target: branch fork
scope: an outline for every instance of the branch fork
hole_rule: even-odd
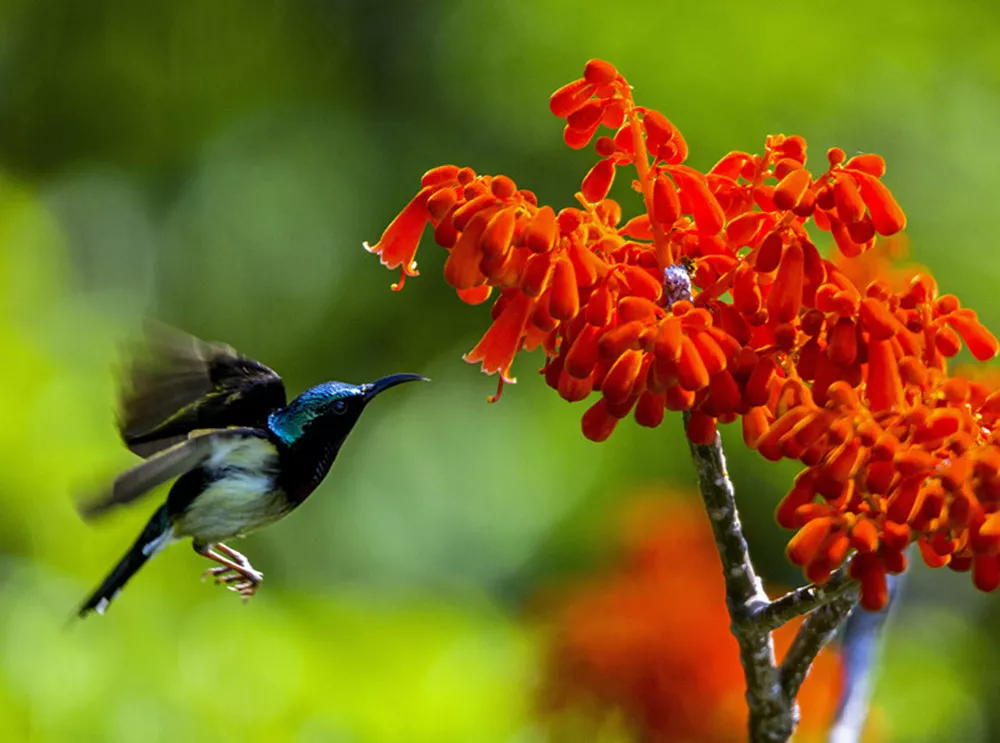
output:
[[[726,602],[732,622],[731,630],[738,643],[747,686],[746,696],[749,709],[749,738],[752,743],[782,743],[789,740],[798,722],[797,694],[815,658],[855,607],[859,597],[858,585],[848,576],[846,566],[834,573],[825,585],[809,585],[792,591],[773,601],[769,599],[751,561],[739,517],[733,485],[728,475],[720,438],[718,434],[712,445],[689,444],[697,473],[699,487],[721,558],[726,588]],[[776,662],[771,632],[795,617],[808,615],[781,665]]]

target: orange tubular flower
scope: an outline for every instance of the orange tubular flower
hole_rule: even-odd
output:
[[[872,153],[848,158],[840,148],[828,150],[823,173],[808,171],[805,139],[795,136],[767,136],[763,154],[730,152],[705,174],[684,164],[688,146],[677,128],[660,112],[635,104],[630,86],[611,64],[592,59],[582,77],[563,86],[550,97],[550,111],[565,121],[564,142],[578,150],[592,143],[598,159],[582,179],[576,206],[555,210],[505,176],[478,175],[471,169],[446,164],[425,173],[420,190],[371,249],[390,268],[402,267],[402,277],[416,275],[415,251],[425,225],[433,226],[435,241],[449,252],[444,276],[467,304],[480,304],[496,292],[491,328],[465,358],[508,383],[516,354],[539,347],[546,353],[545,382],[572,403],[599,394],[581,418],[584,436],[602,442],[630,412],[642,426],[659,426],[666,410],[690,412],[687,435],[699,444],[714,441],[718,423],[742,419],[744,440],[764,457],[799,459],[807,468],[777,512],[783,526],[810,531],[794,539],[788,555],[820,583],[854,553],[851,570],[862,581],[864,606],[875,608],[884,600],[885,574],[904,569],[903,549],[915,540],[927,564],[971,571],[977,587],[993,590],[1000,581],[1000,529],[991,519],[1000,507],[1000,399],[948,372],[947,361],[964,347],[981,362],[998,354],[998,341],[954,295],[940,295],[935,281],[923,271],[891,269],[875,241],[902,231],[907,218],[883,181],[885,161]],[[623,168],[633,168],[642,211],[628,220],[607,193]],[[831,234],[835,255],[825,258],[810,238],[809,223]],[[889,251],[905,244],[893,237]]]

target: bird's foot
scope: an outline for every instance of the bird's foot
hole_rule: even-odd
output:
[[[240,594],[244,600],[249,600],[257,591],[263,580],[263,574],[249,566],[243,567],[239,571],[224,565],[220,566],[208,569],[203,574],[203,580],[212,577],[216,583],[223,584],[229,589]]]
[[[263,573],[253,568],[249,561],[245,556],[221,543],[214,545],[219,552],[210,549],[202,553],[208,558],[220,563],[217,567],[210,568],[203,573],[202,579],[213,578],[215,582],[225,585],[228,589],[240,594],[244,601],[249,600],[257,591],[263,580]]]

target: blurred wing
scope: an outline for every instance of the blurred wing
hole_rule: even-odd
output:
[[[229,439],[260,435],[257,430],[248,428],[232,428],[223,430],[196,431],[187,439],[154,454],[144,461],[119,475],[107,490],[79,504],[78,509],[83,518],[92,519],[105,513],[113,507],[130,503],[156,487],[195,469],[209,458],[218,443]]]
[[[238,426],[263,427],[270,412],[285,405],[286,395],[282,378],[270,368],[241,354],[227,344],[206,342],[165,325],[151,324],[147,329],[147,353],[133,355],[121,394],[119,420],[121,436],[130,450],[144,457],[178,443],[194,430]]]

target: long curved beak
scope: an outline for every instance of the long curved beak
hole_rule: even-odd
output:
[[[365,389],[364,394],[366,403],[382,392],[392,387],[406,382],[419,381],[430,381],[430,380],[418,374],[408,373],[399,373],[386,376],[364,385]]]

